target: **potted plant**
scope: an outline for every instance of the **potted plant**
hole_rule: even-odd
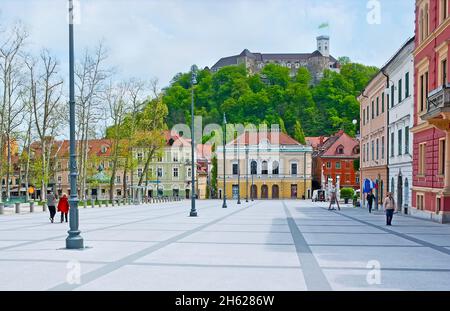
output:
[[[341,198],[344,199],[346,205],[347,203],[348,205],[349,199],[352,199],[355,193],[354,194],[354,189],[350,188],[342,188],[340,194],[341,194]]]

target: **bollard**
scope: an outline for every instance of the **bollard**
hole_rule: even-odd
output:
[[[16,214],[20,214],[20,203],[16,202],[18,203],[15,203],[15,212]]]
[[[4,214],[4,203],[0,203],[0,215]]]
[[[47,206],[46,202],[43,202],[42,206],[43,208],[43,212],[47,212]]]
[[[106,206],[104,207],[108,207],[109,205],[109,200],[106,200],[104,205]]]
[[[91,199],[91,207],[94,208],[95,207],[95,203],[94,199]]]
[[[34,213],[34,201],[31,201],[29,202],[30,206],[30,213]]]
[[[87,201],[85,200],[84,199],[83,204],[84,208],[87,208]]]

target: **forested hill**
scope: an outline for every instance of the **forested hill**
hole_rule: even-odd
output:
[[[355,126],[351,123],[355,119],[359,120],[359,104],[356,98],[371,78],[377,73],[379,69],[349,62],[342,66],[340,73],[325,71],[323,80],[316,86],[310,86],[311,77],[307,69],[300,69],[296,77],[289,77],[289,69],[273,64],[267,65],[259,75],[247,75],[245,66],[235,66],[225,67],[214,73],[204,70],[199,71],[195,88],[195,114],[203,117],[203,125],[210,123],[216,123],[221,124],[224,111],[227,115],[227,121],[231,123],[280,124],[282,129],[300,141],[304,140],[303,136],[309,136],[330,135],[342,128],[350,134],[355,134]],[[178,73],[172,81],[171,85],[163,91],[163,101],[169,109],[167,120],[169,128],[173,125],[179,123],[190,124],[191,82],[191,73]]]

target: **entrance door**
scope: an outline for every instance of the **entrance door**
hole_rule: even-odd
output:
[[[261,198],[264,199],[268,199],[268,186],[266,185],[262,185],[261,190]]]
[[[257,199],[258,197],[257,191],[257,187],[256,185],[252,185],[251,188],[251,198],[253,199]]]
[[[173,189],[173,195],[174,197],[178,197],[179,195],[179,189]]]
[[[232,188],[232,193],[233,199],[238,199],[238,191],[239,193],[238,185],[233,185]]]
[[[403,180],[402,175],[399,175],[398,177],[397,194],[397,207],[400,212],[402,211],[403,201]]]
[[[279,199],[279,186],[277,185],[273,185],[272,188],[272,199]]]
[[[190,190],[188,189],[187,188],[185,192],[186,196],[186,199],[189,199],[190,197]]]
[[[297,199],[297,194],[298,192],[297,185],[291,185],[291,198],[293,199]]]

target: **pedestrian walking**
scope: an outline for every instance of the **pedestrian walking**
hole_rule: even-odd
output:
[[[56,197],[52,190],[47,196],[47,203],[48,209],[50,213],[50,218],[49,218],[52,224],[54,221],[54,217],[56,213]]]
[[[372,211],[373,203],[375,199],[375,197],[372,190],[367,194],[367,200],[369,209],[369,213],[373,212]]]
[[[388,226],[392,226],[392,221],[395,209],[395,202],[393,196],[391,192],[389,192],[384,202],[384,206],[386,214],[386,225]]]
[[[62,224],[65,218],[65,222],[68,222],[68,218],[69,204],[68,199],[66,194],[63,194],[59,201],[57,208],[58,210],[61,214],[61,222]]]
[[[333,187],[331,191],[330,202],[328,211],[329,210],[335,210],[334,206],[332,209],[332,205],[333,206],[336,204],[338,208],[338,210],[340,210],[340,206],[337,198],[336,189]]]

